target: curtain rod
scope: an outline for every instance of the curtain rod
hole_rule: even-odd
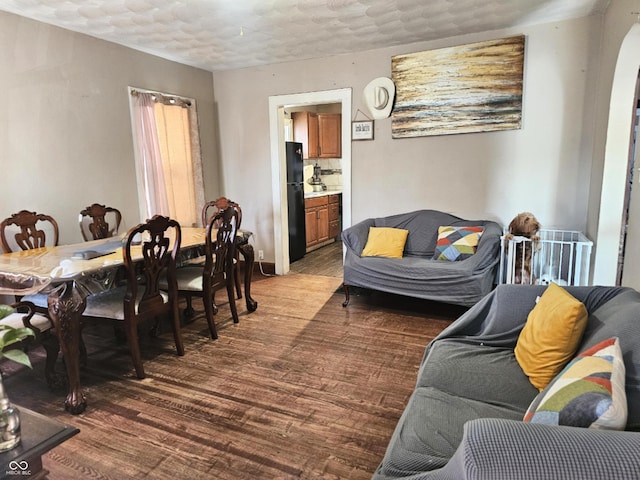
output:
[[[131,89],[131,95],[136,96],[140,93],[147,93],[151,94],[154,101],[158,101],[164,104],[176,105],[186,107],[191,107],[191,101],[185,98],[174,95],[165,94],[158,92],[145,90]]]

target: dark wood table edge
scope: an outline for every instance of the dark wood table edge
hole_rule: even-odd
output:
[[[14,405],[20,412],[22,442],[12,450],[0,453],[0,479],[21,478],[43,478],[39,473],[42,467],[41,456],[80,432],[78,428],[63,423],[56,419],[51,418],[19,405]],[[32,426],[34,422],[45,422],[47,427],[56,431],[45,438],[37,440],[33,446],[30,437],[34,436],[33,432],[25,432],[24,426],[26,418],[30,420],[26,423]],[[33,472],[28,476],[24,471],[12,469],[8,466],[13,462],[19,464],[26,462],[26,467]]]

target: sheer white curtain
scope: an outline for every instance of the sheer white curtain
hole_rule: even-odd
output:
[[[177,219],[182,226],[193,226],[198,225],[200,216],[197,211],[196,202],[194,165],[193,161],[189,109],[181,106],[156,102],[154,109],[161,154],[163,162],[163,168],[168,205],[173,217]]]
[[[136,152],[139,195],[141,202],[140,208],[145,220],[156,214],[170,216],[169,205],[166,192],[164,172],[154,108],[155,104],[154,94],[139,92],[132,96],[132,117],[134,133],[134,141]]]
[[[176,219],[183,226],[199,226],[200,210],[204,204],[204,192],[196,107],[194,101],[155,92],[132,90],[131,104],[138,183],[141,220],[160,214]]]

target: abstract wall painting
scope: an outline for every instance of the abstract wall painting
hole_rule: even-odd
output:
[[[512,37],[396,56],[392,57],[392,78],[396,87],[396,98],[392,113],[392,138],[402,138],[517,129],[521,128],[525,37],[521,35]]]

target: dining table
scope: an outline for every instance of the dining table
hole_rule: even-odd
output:
[[[13,295],[21,297],[38,293],[47,295],[48,311],[60,343],[60,349],[65,360],[68,386],[68,391],[64,404],[66,410],[75,415],[86,410],[87,402],[80,383],[81,338],[82,316],[86,303],[86,297],[113,287],[116,282],[118,269],[124,264],[122,245],[126,235],[73,244],[19,251],[0,255],[0,295]],[[244,261],[244,295],[248,311],[252,312],[257,309],[257,302],[252,298],[250,289],[254,264],[253,246],[248,242],[251,232],[238,230],[236,237],[236,245]],[[180,262],[187,263],[199,255],[205,243],[206,229],[198,227],[181,227]],[[143,260],[142,249],[139,247],[133,251],[134,261]]]

